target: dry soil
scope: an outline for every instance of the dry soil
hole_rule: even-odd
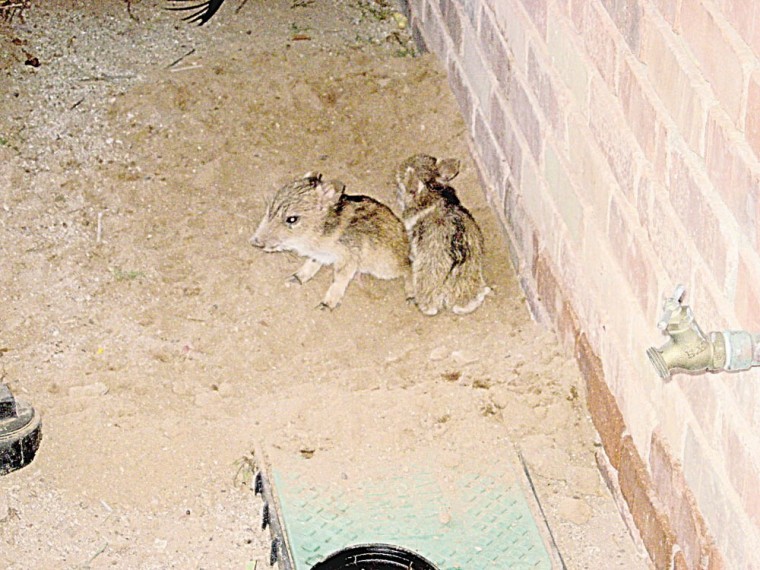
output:
[[[366,453],[384,441],[445,445],[450,426],[474,425],[471,443],[460,450],[460,461],[478,465],[480,446],[517,446],[524,455],[568,569],[646,568],[596,468],[597,438],[587,414],[578,369],[549,331],[530,320],[497,219],[489,209],[468,149],[467,133],[438,60],[417,53],[394,3],[360,0],[230,0],[206,27],[189,26],[157,0],[35,1],[0,28],[0,372],[17,397],[29,401],[43,416],[43,441],[33,464],[0,479],[0,567],[9,569],[86,568],[266,568],[268,534],[258,531],[258,501],[238,473],[241,459],[263,440],[308,457],[352,445]],[[456,188],[484,230],[487,246],[486,277],[494,292],[474,315],[426,317],[405,301],[401,282],[364,279],[351,284],[341,306],[332,312],[316,308],[331,280],[327,270],[302,287],[285,283],[302,262],[290,253],[267,254],[248,245],[269,195],[284,181],[313,169],[346,182],[349,193],[366,193],[393,206],[393,168],[417,151],[463,160]],[[383,408],[404,420],[371,434],[357,432],[352,418]]]

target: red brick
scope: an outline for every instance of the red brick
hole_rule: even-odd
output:
[[[481,46],[477,37],[473,32],[464,37],[461,51],[462,55],[460,60],[464,77],[474,99],[486,113],[491,92],[495,84],[495,80],[487,68],[485,63],[485,59],[480,49]]]
[[[640,31],[639,26],[642,16],[642,9],[640,0],[601,0],[602,3],[633,53],[638,53],[640,42]]]
[[[648,16],[642,22],[641,61],[646,64],[648,77],[660,99],[672,117],[690,148],[699,154],[703,152],[703,139],[706,126],[707,111],[712,102],[705,85],[699,83],[699,79],[685,51],[669,28],[655,18]]]
[[[745,421],[751,424],[755,424],[760,413],[760,391],[755,391],[755,369],[750,369],[749,371],[736,373],[728,375],[724,375],[724,381],[732,396],[734,403],[732,407],[741,414]],[[736,329],[740,328],[740,324],[736,321],[732,321],[731,326],[726,328]]]
[[[705,430],[711,433],[715,430],[717,418],[717,406],[716,395],[713,389],[708,382],[701,383],[692,381],[691,377],[685,377],[684,381],[679,381],[680,388],[685,397],[688,402],[692,412],[700,425]]]
[[[711,86],[722,106],[729,114],[733,121],[738,123],[741,119],[740,114],[746,74],[744,61],[747,55],[728,36],[729,28],[717,19],[718,15],[708,10],[705,3],[700,0],[682,0],[680,17],[682,36],[685,40],[688,48],[696,59],[703,74]]]
[[[551,264],[545,255],[539,255],[534,269],[536,282],[536,287],[542,302],[553,322],[556,322],[563,303],[563,298],[560,287],[554,273],[551,268]]]
[[[511,120],[507,118],[506,103],[497,95],[493,95],[490,110],[491,122],[495,137],[498,143],[502,153],[506,158],[515,185],[519,187],[521,183],[521,172],[523,149],[518,140],[514,125]]]
[[[760,160],[760,70],[756,70],[752,75],[750,80],[749,89],[747,111],[745,125],[745,129],[747,141],[753,150],[756,157]]]
[[[647,233],[651,245],[659,259],[668,261],[663,269],[670,278],[670,283],[689,282],[694,271],[695,260],[686,255],[674,255],[674,252],[683,251],[683,244],[687,242],[689,238],[675,220],[675,215],[669,202],[666,188],[658,183],[654,188],[654,200],[653,211],[659,213],[652,219],[647,221],[644,227]],[[662,222],[668,220],[667,224]]]
[[[613,26],[605,19],[607,14],[601,14],[603,9],[594,2],[574,2],[572,8],[572,20],[583,38],[586,52],[605,81],[609,86],[614,87],[617,61],[617,48],[613,36]]]
[[[469,23],[472,28],[476,30],[479,29],[479,22],[480,4],[477,2],[465,2],[461,4],[461,8],[466,19]]]
[[[569,301],[565,301],[563,304],[557,319],[557,328],[560,339],[564,347],[568,347],[574,349],[577,343],[580,332],[580,321],[572,305]]]
[[[691,570],[691,567],[688,565],[682,552],[678,551],[676,554],[673,561],[672,570]]]
[[[681,465],[673,456],[669,447],[657,430],[652,434],[649,458],[656,492],[662,498],[670,516],[687,568],[703,568],[701,561],[705,560],[714,541],[700,512],[693,494],[686,484]]]
[[[702,515],[712,529],[717,529],[719,540],[723,539],[721,545],[731,568],[747,568],[756,567],[748,561],[749,556],[756,557],[757,551],[752,547],[753,541],[743,531],[741,523],[742,516],[736,511],[733,502],[725,500],[726,487],[715,467],[715,453],[698,438],[690,425],[686,433],[683,464],[685,480],[690,484]],[[708,567],[720,567],[721,560],[715,549],[709,548],[710,561]]]
[[[480,112],[476,111],[473,129],[474,137],[473,144],[475,145],[487,178],[487,188],[501,187],[503,181],[508,174],[505,160],[499,150],[498,145],[488,125]]]
[[[722,554],[715,545],[711,545],[708,549],[706,559],[706,563],[702,566],[706,566],[707,570],[728,570],[728,567],[726,563]]]
[[[710,528],[716,532],[716,541],[729,563],[729,568],[756,568],[759,560],[755,541],[751,533],[747,533],[745,524],[748,502],[753,498],[744,495],[744,508],[738,511],[733,502],[727,499],[728,489],[714,465],[722,464],[725,472],[733,466],[724,451],[717,457],[716,450],[703,444],[690,426],[687,430],[684,453],[684,474],[691,485],[700,511]],[[715,556],[714,549],[708,548],[709,564],[719,567],[720,559]],[[748,494],[755,496],[757,486]]]
[[[546,0],[521,0],[522,3],[538,31],[542,39],[546,39],[547,17],[547,4]]]
[[[505,216],[511,233],[514,238],[514,247],[519,251],[520,263],[515,263],[515,267],[520,269],[519,273],[523,273],[530,272],[530,266],[524,269],[523,266],[532,259],[532,252],[529,251],[531,246],[529,237],[532,231],[529,219],[519,198],[519,194],[515,189],[513,182],[508,179],[505,191]]]
[[[528,53],[528,80],[544,116],[559,140],[565,140],[565,133],[564,114],[566,106],[559,101],[557,92],[547,71],[550,66],[538,60],[534,46],[530,46]]]
[[[627,503],[643,542],[656,568],[670,568],[676,537],[670,525],[670,520],[658,505],[653,491],[651,478],[630,436],[625,436],[622,441],[621,450],[621,463],[619,473],[620,489]]]
[[[669,446],[658,429],[652,432],[649,460],[654,488],[666,508],[672,511],[679,502],[684,490],[680,463],[674,458]]]
[[[542,154],[543,136],[541,126],[532,102],[522,84],[515,81],[510,101],[515,120],[527,142],[535,161],[539,163]]]
[[[512,83],[512,73],[510,61],[512,56],[511,51],[503,36],[496,25],[491,12],[485,6],[481,11],[479,30],[480,46],[484,53],[487,64],[495,75],[498,87],[501,91],[505,93],[509,92],[511,81]],[[465,2],[466,5],[475,3]]]
[[[598,80],[593,80],[591,92],[591,110],[589,124],[592,133],[615,177],[621,188],[629,200],[633,201],[634,188],[636,183],[637,169],[634,150],[635,144],[628,130],[626,122],[618,105],[618,101],[607,91],[607,87]]]
[[[760,56],[760,6],[756,1],[740,0],[723,0],[721,2],[724,14],[729,23],[736,29],[744,40],[754,51],[756,55]]]
[[[758,221],[755,216],[756,210],[755,206],[759,197],[760,164],[745,143],[740,134],[718,109],[714,109],[709,115],[705,155],[707,171],[709,177],[738,222],[741,232],[753,240]]]
[[[744,488],[744,492],[742,496],[745,502],[744,507],[749,518],[756,527],[760,527],[760,493],[757,492],[760,487],[760,473],[756,464],[749,463],[746,468],[747,470],[744,475],[745,484]]]
[[[657,115],[653,102],[656,96],[651,86],[645,87],[645,72],[638,69],[639,64],[633,58],[628,58],[621,63],[619,90],[619,96],[628,124],[645,156],[654,164],[657,139]]]
[[[688,151],[674,150],[671,154],[671,164],[669,172],[671,204],[705,261],[711,269],[718,284],[724,284],[726,275],[728,254],[731,249],[729,240],[723,233],[720,222],[711,202],[706,196],[708,182],[703,173],[699,171],[699,162],[692,156],[688,156]]]
[[[637,188],[635,205],[640,226],[645,230],[649,227],[655,217],[659,217],[659,213],[653,212],[652,208],[654,199],[655,183],[651,169],[644,168],[640,175]]]
[[[754,192],[756,197],[755,200],[755,220],[760,220],[760,199],[757,198],[757,194],[760,193],[760,181],[758,181],[758,186]],[[756,226],[756,232],[754,238],[755,250],[760,252],[760,222]],[[752,240],[752,235],[748,238]]]
[[[584,229],[585,223],[585,216],[583,204],[573,182],[569,176],[565,160],[557,151],[554,145],[547,143],[544,150],[544,162],[543,175],[545,180],[547,193],[544,199],[546,203],[551,203],[559,214],[567,229],[567,233],[575,245],[581,244],[586,233]],[[550,237],[554,240],[555,232],[550,230],[552,235]],[[552,228],[552,223],[547,226]]]
[[[660,183],[667,184],[667,175],[668,153],[672,140],[679,135],[673,133],[677,130],[664,120],[658,120],[656,126],[656,144],[655,157],[653,165],[657,178]]]
[[[609,189],[615,185],[614,176],[603,153],[599,149],[585,119],[576,114],[571,114],[568,118],[568,133],[569,161],[572,166],[572,173],[575,181],[583,194],[584,202],[590,205],[601,219],[601,225],[605,222],[606,213],[609,201]]]
[[[454,47],[454,52],[461,53],[462,33],[462,27],[461,18],[458,9],[458,5],[451,0],[439,0],[439,9],[444,21],[447,30]]]
[[[723,424],[721,428],[722,437],[721,448],[725,461],[726,472],[731,483],[738,495],[746,501],[745,506],[747,513],[756,524],[760,524],[760,498],[754,499],[754,491],[760,487],[760,482],[757,478],[757,471],[753,467],[747,447],[746,437],[739,434],[733,418],[729,416],[723,418]]]
[[[530,24],[520,5],[520,0],[485,0],[485,4],[493,14],[493,20],[500,31],[514,57],[514,64],[517,69],[524,70],[525,60],[526,36],[529,32]]]
[[[681,0],[653,0],[663,18],[668,22],[673,29],[678,29],[678,16],[680,9]]]
[[[739,261],[735,302],[735,312],[739,319],[742,328],[752,331],[760,331],[760,266],[757,261],[757,255],[752,256],[748,253],[740,256]]]
[[[642,251],[643,247],[640,240],[636,236],[630,218],[623,213],[617,200],[612,198],[610,208],[608,232],[609,242],[615,258],[622,269],[638,303],[641,310],[647,314],[651,298],[656,296],[656,287],[651,265],[645,257]]]
[[[471,92],[464,78],[462,70],[460,66],[455,60],[450,60],[448,68],[448,74],[449,84],[454,95],[458,103],[461,112],[466,124],[470,127],[473,119],[473,115],[474,103]]]
[[[424,23],[424,35],[426,47],[439,56],[440,59],[445,62],[447,58],[446,47],[447,39],[443,23],[437,11],[430,2],[425,2],[422,14],[422,20]]]
[[[622,415],[615,399],[606,383],[601,361],[592,348],[585,333],[580,333],[576,349],[576,356],[581,374],[586,384],[587,402],[588,409],[595,427],[600,435],[601,440],[611,464],[617,470],[621,470],[621,444],[622,436],[626,428]]]

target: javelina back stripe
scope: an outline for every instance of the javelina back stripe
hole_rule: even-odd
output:
[[[469,256],[470,252],[465,236],[465,227],[462,219],[460,216],[456,216],[453,220],[454,230],[450,242],[450,252],[452,260],[451,272],[457,267],[463,264]]]
[[[435,183],[428,186],[433,190],[439,193],[446,201],[448,205],[455,206],[461,206],[461,203],[455,191],[452,187]]]
[[[323,228],[323,232],[326,236],[332,234],[340,224],[340,217],[345,205],[345,201],[341,198],[334,206],[330,208],[325,218]]]

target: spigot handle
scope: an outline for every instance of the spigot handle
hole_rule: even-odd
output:
[[[682,307],[681,301],[685,293],[685,287],[679,283],[676,288],[673,295],[669,298],[666,298],[663,304],[663,311],[659,320],[656,326],[662,331],[666,330],[674,312]]]

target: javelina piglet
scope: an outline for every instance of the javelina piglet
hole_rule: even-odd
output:
[[[408,298],[412,295],[408,240],[403,224],[387,206],[368,196],[344,194],[345,186],[341,181],[322,181],[322,174],[309,173],[281,187],[269,202],[264,216],[250,241],[254,246],[262,248],[267,252],[292,251],[308,259],[289,281],[303,284],[314,277],[323,265],[332,265],[334,269],[333,281],[320,306],[334,309],[341,301],[350,282],[357,273],[365,273],[381,279],[403,278]]]
[[[470,213],[460,202],[453,187],[448,183],[459,173],[459,161],[455,159],[438,160],[426,154],[417,154],[403,161],[396,170],[397,199],[410,242],[410,257],[412,265],[414,300],[425,315],[435,315],[441,310],[448,309],[457,314],[467,314],[478,308],[491,290],[486,285],[482,272],[484,249],[482,232]]]

